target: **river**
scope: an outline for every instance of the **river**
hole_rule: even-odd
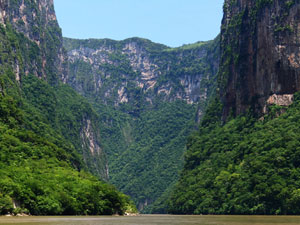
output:
[[[0,225],[18,225],[22,224],[27,225],[43,225],[41,224],[50,225],[274,225],[300,225],[300,217],[292,216],[184,216],[162,215],[141,215],[139,216],[128,216],[120,217],[116,216],[110,217],[103,216],[99,217],[84,217],[80,216],[76,217],[10,217],[0,217]]]

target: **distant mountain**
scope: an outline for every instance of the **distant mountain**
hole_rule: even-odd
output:
[[[164,212],[164,207],[161,203],[178,177],[178,173],[182,167],[186,138],[194,128],[202,116],[208,100],[214,91],[216,82],[216,75],[219,63],[219,37],[212,41],[197,43],[176,48],[172,48],[140,38],[132,38],[121,41],[116,41],[108,39],[99,40],[93,39],[86,40],[64,39],[64,45],[67,51],[69,66],[69,74],[63,80],[83,96],[87,98],[100,115],[100,133],[102,146],[108,157],[110,181],[122,191],[132,197],[140,210],[144,212]]]

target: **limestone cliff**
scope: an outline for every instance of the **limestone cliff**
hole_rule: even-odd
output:
[[[42,77],[52,83],[57,83],[60,77],[65,77],[67,73],[66,66],[65,67],[66,55],[62,46],[62,34],[55,15],[53,0],[37,0],[33,1],[19,0],[14,1],[10,0],[1,0],[0,5],[0,23],[5,27],[8,25],[13,27],[17,31],[33,42],[35,44],[34,48],[41,50],[34,52],[35,56],[31,61],[16,62],[19,68],[21,63],[24,63],[23,71],[19,71],[16,67],[17,74],[17,78],[19,81],[21,74],[34,74],[39,77]],[[29,44],[23,43],[24,44],[23,48],[29,48]]]
[[[224,15],[222,23],[221,46],[221,52],[220,83],[222,100],[224,104],[223,119],[227,118],[231,112],[236,115],[246,112],[249,108],[253,109],[256,114],[261,115],[266,112],[268,99],[274,95],[278,95],[282,99],[286,99],[282,96],[291,95],[300,90],[300,4],[298,0],[226,0],[224,6]]]
[[[106,103],[111,100],[115,106],[132,101],[132,89],[140,90],[144,95],[147,102],[152,103],[156,96],[160,96],[166,101],[174,101],[178,99],[184,100],[190,104],[197,103],[201,101],[205,101],[210,92],[213,85],[208,83],[214,79],[218,66],[218,40],[205,43],[201,42],[195,44],[173,49],[160,44],[156,44],[144,39],[134,38],[128,39],[120,42],[107,39],[101,40],[76,40],[64,38],[64,43],[68,51],[68,55],[70,66],[70,74],[64,81],[72,86],[80,93],[86,96],[88,95],[101,96],[102,101]]]

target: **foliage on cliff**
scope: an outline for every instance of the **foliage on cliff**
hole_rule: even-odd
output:
[[[103,40],[79,40],[64,38],[64,45],[68,51],[70,72],[67,82],[78,92],[87,98],[99,113],[101,124],[101,140],[102,146],[108,157],[110,181],[122,191],[131,196],[141,211],[147,213],[151,212],[160,213],[164,212],[164,205],[161,199],[170,189],[178,178],[178,173],[182,169],[186,138],[196,126],[197,110],[200,114],[206,106],[206,101],[214,90],[216,81],[215,76],[218,63],[218,56],[219,38],[209,42],[201,42],[176,48],[170,48],[144,39],[136,38],[127,39],[123,41]],[[154,77],[150,79],[142,74],[149,74]],[[194,104],[187,104],[188,99],[192,100]],[[154,84],[152,88],[147,83]]]
[[[141,97],[148,98],[147,102],[152,101],[158,96],[164,101],[169,102],[180,99],[194,103],[206,103],[206,98],[202,96],[210,96],[214,88],[219,59],[219,36],[215,40],[187,45],[177,48],[172,48],[143,39],[139,38],[132,38],[121,41],[116,41],[108,39],[96,39],[80,40],[64,38],[64,45],[68,51],[69,61],[69,74],[65,81],[82,95],[90,99],[90,101],[111,105],[121,105],[121,103],[127,103],[132,106],[136,103],[137,97]],[[138,92],[144,94],[142,96]]]
[[[19,109],[22,102],[17,102],[8,96],[0,96],[0,113],[1,117],[0,124],[0,193],[1,198],[0,205],[0,214],[15,213],[25,212],[35,215],[71,215],[88,214],[92,215],[124,213],[130,204],[128,197],[120,193],[112,186],[102,182],[83,170],[80,159],[76,153],[74,148],[66,143],[64,139],[58,136],[54,136],[50,131],[55,132],[51,128],[41,122],[28,122],[38,115],[29,115],[25,112]],[[25,128],[28,126],[37,126],[40,125],[44,129],[43,134],[36,133]],[[13,201],[16,207],[18,208],[13,208]]]
[[[165,192],[178,178],[178,174],[182,167],[183,158],[182,156],[185,149],[186,138],[194,127],[194,118],[195,107],[179,101],[172,103],[162,103],[153,109],[143,111],[139,117],[123,128],[125,132],[125,138],[130,138],[128,145],[124,151],[114,154],[115,159],[110,163],[111,171],[114,175],[111,179],[112,183],[117,185],[125,193],[131,196],[136,203],[141,203],[137,206],[145,212],[151,212],[151,204]]]
[[[277,0],[245,1],[236,1],[226,0],[224,6],[224,15],[222,24],[221,43],[221,59],[218,77],[218,95],[209,105],[199,130],[192,135],[188,141],[184,167],[179,180],[171,194],[167,204],[169,213],[188,214],[299,214],[300,210],[299,206],[300,174],[299,166],[300,154],[299,144],[300,94],[296,93],[294,97],[294,103],[288,108],[277,106],[268,106],[267,101],[270,96],[275,93],[280,95],[293,94],[299,89],[299,69],[298,60],[291,60],[294,55],[298,55],[299,29],[299,1]]]
[[[102,124],[101,129],[101,139],[102,147],[106,150],[109,161],[109,169],[110,181],[126,194],[130,195],[142,212],[152,212],[151,205],[171,185],[178,179],[178,174],[182,167],[183,158],[182,155],[185,148],[185,142],[186,138],[194,128],[195,124],[195,119],[196,106],[189,105],[183,101],[178,101],[171,103],[160,102],[153,106],[140,104],[142,105],[136,108],[127,105],[122,107],[123,110],[117,109],[107,105],[95,104],[95,108],[99,113]],[[131,112],[133,111],[138,112],[138,116],[123,112],[124,108]]]
[[[22,79],[22,88],[23,96],[27,103],[24,108],[26,110],[33,114],[39,116],[29,119],[38,123],[42,122],[48,125],[75,147],[76,152],[80,154],[87,166],[88,170],[101,179],[107,179],[106,170],[106,159],[104,153],[97,153],[93,154],[90,150],[86,151],[83,149],[90,147],[84,145],[83,133],[87,126],[88,120],[92,121],[93,130],[89,131],[96,133],[94,134],[100,136],[99,129],[99,119],[96,113],[89,103],[84,98],[79,95],[71,88],[61,83],[55,86],[51,86],[46,82],[32,75],[28,75]],[[27,127],[39,134],[46,134],[43,127],[31,125]]]
[[[169,212],[183,214],[299,214],[300,210],[299,205],[300,171],[299,167],[300,159],[300,131],[299,127],[300,115],[300,94],[296,93],[294,104],[288,108],[286,112],[280,115],[282,108],[277,106],[271,106],[269,115],[262,120],[258,120],[252,117],[251,113],[228,121],[223,127],[218,124],[204,126],[190,137],[188,141],[184,168],[179,181],[169,200]]]
[[[43,67],[43,60],[54,62],[59,56],[55,53],[58,47],[56,39],[52,42],[50,36],[46,45],[48,49],[47,53],[43,52],[45,46],[26,37],[26,33],[20,33],[8,22],[4,25],[0,23],[0,163],[0,214],[25,212],[36,215],[87,214],[123,214],[127,208],[133,208],[129,198],[116,190],[113,186],[106,184],[90,174],[87,167],[83,161],[87,159],[82,146],[80,133],[85,125],[85,120],[90,119],[97,130],[97,117],[90,104],[70,88],[58,81],[57,68]],[[89,170],[100,176],[99,172],[90,165]],[[100,157],[93,159],[92,163],[104,159]],[[41,1],[27,1],[27,3],[34,4]],[[47,31],[51,33],[51,25]]]

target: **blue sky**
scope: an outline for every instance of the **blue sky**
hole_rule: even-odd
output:
[[[199,41],[204,41],[213,39],[220,31],[222,12],[223,0],[54,0],[55,8],[59,23],[63,31],[64,37],[69,37],[82,39],[93,38],[109,38],[117,40],[122,40],[131,37],[140,37],[149,39],[155,42],[165,44],[172,47],[175,47]]]

